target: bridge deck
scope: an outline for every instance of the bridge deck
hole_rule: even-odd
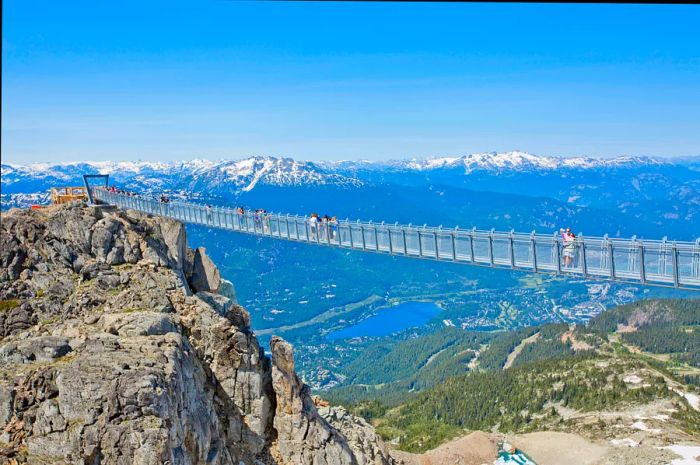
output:
[[[164,203],[151,199],[114,193],[102,188],[91,188],[94,199],[124,208],[172,218],[188,223],[210,226],[243,233],[327,246],[476,265],[522,270],[532,272],[547,272],[586,278],[615,280],[650,285],[700,290],[700,238],[694,242],[687,242],[590,237],[578,237],[575,244],[573,260],[566,267],[562,239],[557,235],[441,228],[341,220],[334,226],[324,223],[312,224],[307,217],[271,213],[261,218],[250,212],[240,215],[232,209],[181,202]]]

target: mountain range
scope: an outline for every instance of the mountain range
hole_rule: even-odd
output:
[[[567,158],[534,155],[526,152],[513,151],[502,153],[481,153],[462,156],[376,162],[362,161],[311,162],[282,158],[256,156],[241,160],[212,161],[201,159],[173,162],[90,162],[55,164],[2,165],[2,208],[48,202],[48,189],[53,186],[80,185],[84,173],[109,174],[112,182],[127,189],[154,195],[163,191],[175,198],[207,201],[304,214],[310,211],[327,211],[338,215],[383,221],[400,221],[435,224],[543,230],[557,227],[560,221],[595,234],[655,236],[664,235],[677,239],[694,239],[692,231],[700,231],[700,158],[661,159],[646,157],[621,157],[606,159],[586,157]],[[510,206],[512,211],[495,210],[492,205]]]
[[[696,172],[700,171],[700,157],[668,159],[623,156],[609,159],[586,157],[571,158],[533,155],[524,151],[478,153],[456,157],[436,157],[421,159],[378,161],[328,161],[314,162],[266,156],[255,156],[240,160],[217,160],[196,159],[189,161],[153,162],[138,161],[114,162],[39,163],[23,164],[2,164],[2,185],[10,193],[25,182],[36,180],[73,182],[85,173],[109,174],[119,180],[133,179],[151,182],[153,177],[170,178],[179,177],[185,184],[204,179],[222,183],[244,192],[252,190],[258,184],[285,186],[332,184],[358,187],[369,181],[375,180],[371,173],[411,174],[420,173],[426,175],[439,172],[456,170],[465,176],[478,173],[503,174],[567,171],[633,170],[644,169],[653,171],[667,169]],[[147,183],[144,187],[157,187]]]

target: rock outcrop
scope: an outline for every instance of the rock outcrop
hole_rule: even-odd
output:
[[[274,426],[277,431],[277,449],[282,460],[286,463],[322,464],[348,464],[357,463],[354,455],[344,438],[319,415],[315,407],[307,386],[303,384],[295,373],[292,349],[288,343],[277,337],[271,339],[272,361],[272,382],[276,397],[276,411],[274,419]]]
[[[374,428],[362,418],[353,415],[348,412],[341,406],[323,406],[318,409],[319,415],[324,419],[344,437],[353,453],[358,461],[358,465],[377,465],[391,463],[394,459],[390,454],[389,450],[384,443]]]
[[[2,216],[0,253],[0,463],[117,464],[388,464],[393,461],[370,425],[334,407],[321,416],[307,389],[295,373],[291,345],[273,337],[271,361],[264,353],[250,327],[250,314],[236,303],[233,285],[222,279],[203,249],[187,250],[184,227],[179,223],[134,212],[94,208],[79,203],[33,211],[14,210]]]

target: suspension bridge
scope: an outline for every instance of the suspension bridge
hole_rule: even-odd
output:
[[[235,209],[174,201],[165,202],[140,196],[134,196],[110,191],[107,187],[108,179],[107,175],[84,175],[85,186],[91,203],[103,203],[178,220],[184,222],[248,234],[323,246],[480,266],[518,270],[534,273],[551,273],[585,279],[600,279],[694,290],[700,290],[700,237],[693,242],[644,239],[578,236],[567,250],[561,236],[557,233],[550,235],[470,229],[421,226],[342,220],[332,223],[311,221],[307,216],[273,213],[239,212]],[[105,186],[90,186],[90,179],[104,178]]]

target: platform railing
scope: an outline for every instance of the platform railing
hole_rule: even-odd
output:
[[[238,213],[233,209],[178,201],[162,202],[153,199],[116,193],[103,188],[93,188],[94,199],[124,208],[172,218],[185,222],[280,239],[380,253],[534,272],[546,272],[585,278],[599,278],[652,285],[700,290],[700,237],[695,242],[620,238],[577,236],[573,246],[565,250],[561,236],[557,233],[549,235],[501,231],[421,226],[342,220],[335,222],[315,222],[304,216],[276,213],[257,214],[253,212]]]

